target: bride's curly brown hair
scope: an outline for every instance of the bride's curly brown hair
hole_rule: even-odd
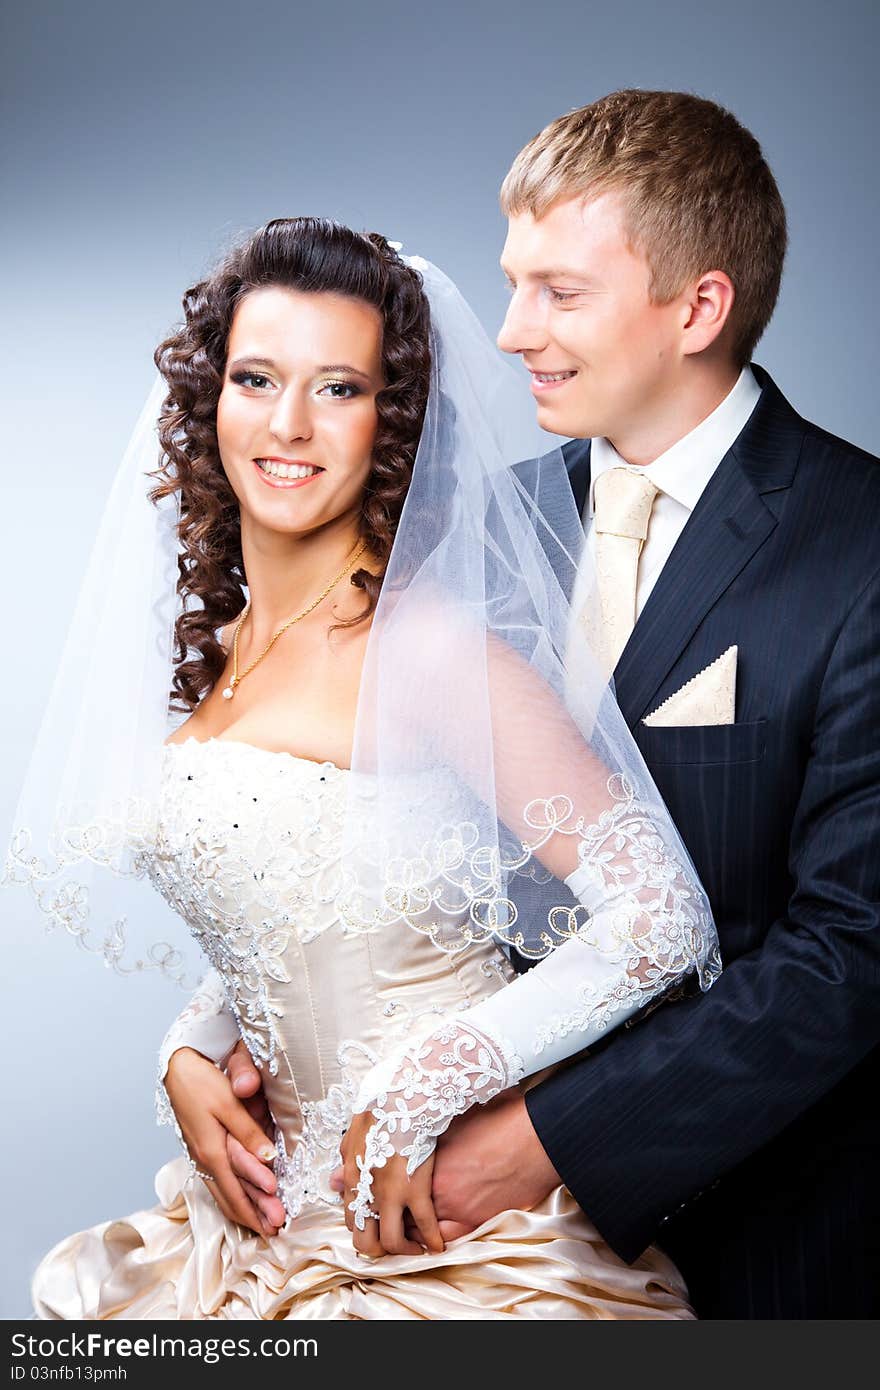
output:
[[[374,611],[410,480],[427,400],[430,372],[429,309],[420,278],[380,234],[356,232],[330,220],[301,217],[272,220],[232,250],[211,274],[183,294],[184,324],[156,348],[155,361],[169,388],[158,421],[163,462],[153,476],[160,480],[149,496],[155,502],[178,493],[180,551],[177,589],[181,610],[176,620],[172,707],[189,713],[212,688],[223,671],[227,657],[217,633],[243,611],[245,577],[242,555],[239,504],[220,463],[216,427],[217,408],[224,377],[229,334],[236,308],[251,290],[272,286],[352,296],[378,308],[383,319],[382,358],[385,386],[376,396],[378,426],[359,521],[360,536],[381,566],[378,573],[362,568],[352,574],[351,583],[366,594],[366,607],[350,623],[364,622]]]

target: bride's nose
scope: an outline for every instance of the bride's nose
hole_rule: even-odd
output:
[[[309,393],[292,385],[278,395],[270,421],[270,430],[275,438],[283,442],[311,438],[313,430]]]

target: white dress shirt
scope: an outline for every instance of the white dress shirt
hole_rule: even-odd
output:
[[[636,607],[638,617],[695,506],[721,461],[745,426],[762,392],[748,365],[742,371],[731,391],[709,416],[650,464],[639,466],[628,465],[606,438],[591,439],[591,485],[583,515],[584,524],[588,531],[587,545],[591,558],[595,561],[595,538],[592,528],[595,481],[602,472],[613,467],[624,467],[649,478],[659,490],[653,506],[648,532],[639,560]]]

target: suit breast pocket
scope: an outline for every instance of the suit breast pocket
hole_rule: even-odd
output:
[[[657,787],[691,855],[719,923],[744,925],[762,921],[766,915],[772,881],[777,872],[775,845],[778,839],[778,809],[767,752],[769,731],[774,727],[766,720],[718,726],[656,727],[637,726],[637,741]],[[722,954],[728,949],[728,939],[722,938]]]
[[[767,719],[752,722],[723,725],[661,727],[650,727],[640,723],[637,727],[636,739],[647,764],[651,767],[689,764],[703,767],[761,762],[765,755]]]

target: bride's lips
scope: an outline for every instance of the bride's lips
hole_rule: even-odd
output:
[[[319,468],[317,472],[308,476],[300,478],[284,478],[270,474],[261,467],[259,462],[255,458],[254,463],[255,470],[262,481],[269,486],[281,489],[289,489],[301,487],[313,481],[322,474],[324,470]],[[294,461],[275,459],[268,459],[269,462],[290,463]],[[318,467],[314,465],[307,465],[313,467]]]

